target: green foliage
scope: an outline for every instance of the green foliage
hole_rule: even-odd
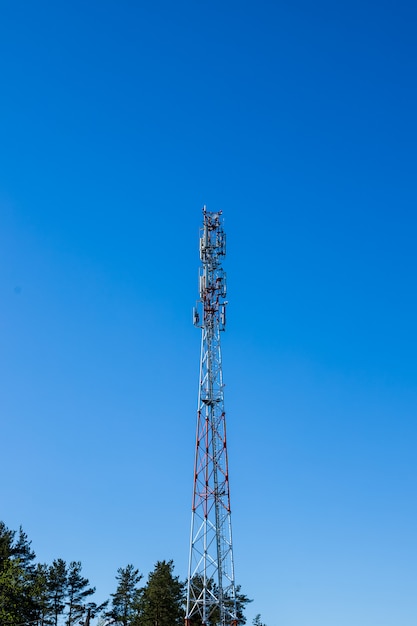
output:
[[[30,544],[21,528],[16,542],[15,539],[15,532],[8,529],[3,522],[0,522],[0,623],[5,626],[14,626],[14,624],[20,624],[25,621],[32,621],[36,616],[36,604],[33,599],[31,591],[34,580],[34,568],[31,562],[35,558],[35,554],[30,550]]]
[[[184,622],[184,584],[180,582],[178,576],[174,576],[173,572],[174,568],[173,561],[158,561],[155,566],[154,571],[149,574],[147,585],[142,589],[138,605],[138,616],[134,622],[134,626],[182,626]]]
[[[0,626],[62,626],[64,619],[66,626],[73,626],[80,623],[81,618],[88,615],[92,617],[105,607],[107,603],[98,606],[89,599],[96,589],[89,587],[89,581],[81,576],[81,562],[72,561],[68,568],[64,560],[56,558],[51,565],[33,563],[36,555],[31,548],[31,543],[21,527],[17,533],[8,529],[4,523],[0,521]]]
[[[252,602],[252,599],[249,599],[247,595],[241,592],[241,586],[237,584],[236,589],[236,603],[237,615],[238,625],[242,625],[246,623],[246,618],[244,614],[245,608],[248,603]]]
[[[261,615],[259,614],[257,614],[253,620],[252,624],[254,625],[252,626],[267,626],[261,620]]]
[[[51,565],[35,563],[36,557],[27,536],[21,527],[18,532],[10,530],[0,520],[0,626],[93,626],[91,620],[103,614],[103,626],[109,619],[121,626],[183,626],[185,614],[185,585],[174,573],[173,561],[158,561],[149,576],[145,587],[139,588],[142,575],[131,564],[117,570],[117,589],[111,596],[111,608],[106,612],[108,600],[99,606],[91,599],[96,590],[82,574],[81,561],[72,561],[69,565],[62,559],[55,559]],[[238,624],[245,625],[244,609],[249,600],[237,587],[236,603]],[[218,607],[214,605],[207,626],[218,626],[220,619]],[[198,595],[202,582],[196,578],[193,582],[194,593]],[[194,616],[190,626],[201,626],[201,618]],[[253,622],[253,626],[265,626],[258,615]],[[216,584],[211,580],[211,588],[216,595]],[[226,599],[232,609],[235,602]]]
[[[191,581],[191,591],[190,596],[193,600],[202,599],[203,595],[204,583],[203,578],[199,575],[195,575]],[[206,616],[208,622],[207,626],[212,626],[219,617],[219,613],[215,606],[209,610],[209,614]],[[195,612],[190,621],[190,626],[201,626],[203,617],[202,613],[198,616]],[[207,580],[206,589],[209,592],[213,592],[213,596],[216,591],[216,586],[212,578]]]
[[[53,625],[57,626],[59,617],[63,612],[65,608],[65,601],[67,586],[67,566],[64,560],[60,559],[55,559],[49,569],[47,574],[48,606],[49,612],[53,618]]]
[[[119,568],[116,577],[118,584],[115,594],[111,594],[112,600],[111,608],[106,614],[107,617],[124,626],[129,626],[137,613],[137,608],[140,592],[137,586],[142,577],[138,569],[135,569],[133,565],[129,564],[124,568]]]
[[[30,594],[35,606],[35,617],[39,626],[52,626],[53,622],[50,607],[50,602],[48,588],[48,566],[45,564],[37,564],[33,573],[33,578],[31,582],[31,587]]]
[[[246,622],[246,618],[244,612],[246,605],[252,601],[246,595],[241,592],[241,586],[236,586],[236,614],[238,625],[244,625]],[[214,605],[208,615],[207,626],[216,626],[221,623],[220,611],[218,606]],[[192,581],[192,590],[195,598],[199,597],[203,588],[203,582],[200,576],[195,576]],[[218,586],[211,578],[207,583],[207,589],[212,592],[214,597],[218,597]],[[229,613],[233,615],[235,602],[232,598],[224,598],[224,604]],[[194,615],[190,621],[190,626],[201,626],[202,622],[202,616]],[[230,620],[226,618],[226,623],[230,623]]]
[[[23,572],[17,561],[10,559],[4,559],[2,563],[0,574],[0,623],[4,626],[13,626],[18,625],[23,622],[26,618],[24,607],[25,603],[25,588],[21,581]]]
[[[81,572],[82,566],[80,561],[74,561],[69,564],[67,583],[67,600],[68,612],[66,622],[66,626],[71,626],[80,621],[80,619],[87,610],[92,608],[87,602],[88,597],[95,593],[95,588],[90,588],[88,579],[82,577]]]
[[[15,558],[19,559],[19,562],[24,571],[29,574],[33,573],[35,569],[33,562],[36,556],[34,552],[31,548],[31,541],[29,541],[26,534],[20,526],[18,537],[14,543],[12,547],[12,554]]]
[[[5,561],[9,560],[12,555],[15,532],[8,529],[4,523],[5,522],[0,522],[0,571]]]

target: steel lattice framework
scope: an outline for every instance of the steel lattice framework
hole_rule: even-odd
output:
[[[195,461],[187,593],[186,626],[237,625],[236,600],[232,539],[230,496],[226,434],[220,332],[225,330],[226,318],[226,277],[221,264],[226,252],[225,234],[222,225],[221,212],[209,212],[203,207],[203,225],[200,238],[200,255],[201,263],[199,279],[200,298],[194,311],[194,324],[202,330]]]

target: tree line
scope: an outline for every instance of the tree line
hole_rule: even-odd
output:
[[[115,591],[103,604],[97,604],[93,598],[96,590],[82,574],[81,561],[66,562],[58,557],[50,564],[37,563],[35,553],[27,536],[22,527],[17,531],[11,530],[0,520],[0,626],[93,626],[93,619],[98,626],[116,625],[127,626],[183,626],[185,614],[185,583],[174,574],[174,564],[172,560],[158,562],[142,586],[143,576],[131,563],[117,570]],[[246,623],[244,611],[250,599],[237,587],[238,626]],[[265,626],[258,615],[253,621],[254,626]],[[216,626],[217,620],[214,613],[208,626]],[[190,626],[202,626],[196,620]]]

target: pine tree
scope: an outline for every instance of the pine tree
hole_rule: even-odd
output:
[[[30,593],[34,603],[35,608],[34,613],[36,621],[36,626],[52,626],[54,622],[53,619],[53,614],[50,601],[50,593],[48,583],[48,575],[49,569],[47,564],[37,564],[33,574]]]
[[[140,600],[138,605],[139,613],[137,620],[134,622],[135,626],[182,626],[184,621],[184,584],[180,582],[178,576],[173,575],[174,564],[172,560],[168,561],[160,561],[156,563],[154,571],[150,573],[147,584],[143,589],[140,596]]]
[[[48,573],[49,610],[49,611],[53,618],[52,622],[54,626],[58,626],[58,621],[59,617],[63,612],[65,608],[65,600],[67,589],[67,566],[65,561],[61,559],[56,559],[49,568]]]
[[[25,590],[21,583],[22,571],[17,562],[11,559],[4,559],[0,571],[0,622],[1,626],[16,626],[26,622],[25,606],[26,602]]]
[[[12,555],[13,545],[14,540],[15,532],[8,529],[4,522],[0,521],[0,572],[4,563],[10,559]]]
[[[86,601],[88,597],[95,593],[95,588],[89,587],[89,581],[81,575],[82,566],[80,561],[74,561],[69,564],[67,583],[67,602],[68,610],[66,624],[68,626],[73,626],[83,615],[89,607],[87,601]]]
[[[29,541],[27,535],[23,530],[22,526],[20,526],[17,540],[13,543],[12,553],[13,557],[19,559],[20,566],[29,574],[33,574],[36,566],[32,563],[36,557],[35,552],[31,548],[31,541]]]
[[[249,599],[247,595],[241,592],[241,586],[237,584],[236,589],[236,603],[237,615],[238,625],[242,625],[246,623],[246,618],[244,614],[244,611],[248,603],[252,602],[252,599]]]
[[[15,542],[15,531],[8,530],[4,522],[0,522],[0,622],[3,626],[31,622],[36,618],[36,605],[32,596],[31,589],[33,582],[33,574],[34,568],[31,562],[36,556],[30,549],[30,543],[21,527],[19,537]]]
[[[137,612],[137,606],[139,595],[139,590],[137,586],[142,577],[138,570],[132,564],[128,564],[125,568],[119,568],[117,571],[116,580],[119,582],[115,593],[111,594],[112,598],[112,604],[111,608],[105,615],[107,617],[124,626],[130,626],[134,617]]]
[[[67,605],[66,626],[74,626],[82,617],[85,625],[107,606],[107,601],[99,606],[88,598],[96,591],[89,586],[89,581],[81,576],[81,563],[73,561],[68,568],[63,559],[56,559],[51,566],[33,563],[36,557],[26,534],[20,526],[18,533],[8,529],[4,522],[0,522],[0,626],[58,626]]]
[[[236,605],[237,621],[239,626],[246,624],[246,619],[244,612],[246,605],[252,601],[246,595],[241,592],[241,586],[237,585],[236,588]],[[208,626],[217,626],[220,622],[220,611],[218,606],[215,606],[211,611],[207,621]],[[203,582],[200,576],[193,577],[193,586],[195,595],[199,595],[199,591],[203,589]],[[218,597],[217,585],[211,578],[207,582],[207,588],[209,592],[212,591],[214,596]],[[190,626],[201,626],[201,617],[196,614],[191,618]],[[233,608],[233,602],[231,599],[225,598],[223,603],[231,609]]]

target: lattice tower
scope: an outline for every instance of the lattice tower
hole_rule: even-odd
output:
[[[201,329],[201,349],[193,493],[187,592],[186,626],[237,626],[236,595],[233,554],[229,479],[226,437],[226,426],[220,333],[226,329],[226,277],[222,264],[226,249],[226,241],[222,223],[221,212],[209,212],[203,207],[203,225],[200,235],[200,254],[201,264],[199,276],[200,298],[193,313],[194,325]]]

